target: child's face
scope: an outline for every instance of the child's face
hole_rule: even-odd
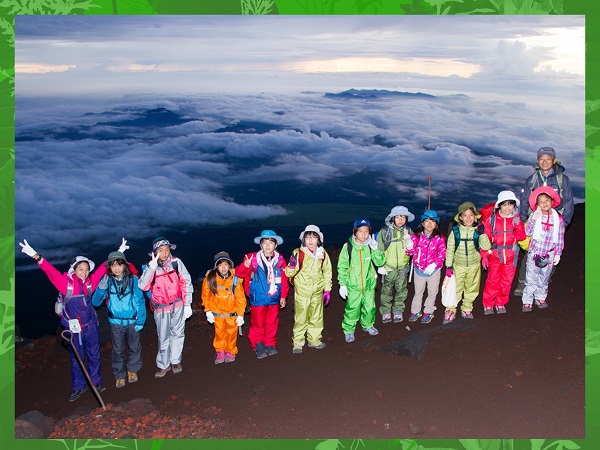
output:
[[[220,275],[225,276],[227,275],[230,269],[229,261],[225,260],[221,260],[217,265],[217,271],[218,271]]]
[[[83,281],[89,276],[90,268],[88,263],[84,261],[82,262],[81,262],[76,266],[74,270],[74,274]]]
[[[552,207],[552,206],[554,202],[552,198],[546,194],[540,194],[537,198],[537,204],[543,212],[548,213]]]
[[[261,248],[265,255],[266,256],[271,256],[275,250],[276,246],[276,241],[275,241],[271,239],[263,239],[260,244]]]
[[[406,224],[407,220],[406,216],[399,215],[394,217],[394,224],[397,228],[401,228],[402,227]]]
[[[115,260],[110,263],[109,267],[112,274],[118,278],[120,278],[123,273],[125,269],[125,265],[124,261],[119,259],[120,260]]]
[[[170,246],[166,245],[160,247],[156,250],[156,254],[158,254],[158,258],[160,262],[165,262],[169,256],[170,254]]]
[[[474,224],[476,219],[476,215],[474,213],[471,209],[467,209],[467,210],[460,214],[459,218],[460,218],[465,226],[470,227]]]
[[[368,239],[370,231],[369,227],[365,225],[366,226],[362,226],[355,231],[355,241],[359,244],[364,244],[364,242]]]
[[[315,233],[309,232],[307,232],[304,236],[304,240],[306,247],[310,249],[312,251],[316,250],[316,249],[318,245],[318,237]]]
[[[505,217],[509,217],[514,211],[516,205],[513,203],[509,201],[505,201],[500,205],[499,209],[501,216]]]
[[[424,230],[428,233],[426,234],[431,234],[436,227],[437,225],[437,221],[427,218],[429,219],[425,219],[422,223]]]

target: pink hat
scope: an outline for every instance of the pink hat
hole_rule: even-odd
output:
[[[552,198],[554,202],[552,206],[554,209],[560,205],[561,201],[559,194],[550,186],[540,186],[533,191],[530,195],[529,200],[529,205],[531,210],[535,211],[537,206],[537,199],[540,194],[546,194]]]

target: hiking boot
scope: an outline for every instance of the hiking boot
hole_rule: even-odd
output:
[[[472,313],[472,311],[461,311],[461,317],[464,319],[473,319],[474,317]]]
[[[318,343],[320,344],[314,344],[308,343],[308,347],[318,349],[322,349],[326,347],[326,344],[322,342]]]
[[[294,347],[292,351],[294,355],[295,354],[301,354],[303,350],[302,347]]]
[[[423,315],[422,312],[417,312],[419,313],[412,313],[409,317],[409,322],[415,322]]]
[[[138,381],[138,378],[137,373],[129,371],[127,372],[128,376],[128,381],[129,383],[133,383]]]
[[[278,353],[275,346],[265,346],[265,350],[267,355],[270,356],[274,355]]]
[[[499,314],[505,314],[507,312],[505,306],[501,305],[497,305],[496,308],[496,313]]]
[[[167,368],[161,369],[155,373],[155,378],[161,378],[165,376],[167,372],[171,370],[171,368],[169,365]]]
[[[82,389],[78,390],[73,390],[68,400],[69,402],[73,402],[80,398],[83,393],[87,390],[87,386],[84,386]]]
[[[524,291],[525,285],[520,283],[519,284],[515,290],[514,293],[515,296],[522,296]]]
[[[423,324],[427,324],[431,322],[434,316],[433,314],[425,314],[422,316],[421,323]]]
[[[256,354],[258,359],[261,359],[267,357],[267,353],[264,344],[261,342],[260,342],[256,344],[255,351]]]
[[[393,315],[393,322],[395,323],[399,323],[403,321],[403,312],[394,312]]]
[[[532,310],[532,304],[523,304],[522,308],[522,312],[531,312]]]
[[[182,365],[179,363],[175,364],[172,364],[172,369],[174,374],[178,374],[178,373],[182,372]]]
[[[367,329],[363,328],[363,331],[367,332],[369,335],[374,336],[378,334],[379,333],[377,329],[373,326],[371,326],[371,327]]]
[[[215,353],[214,362],[216,364],[220,364],[225,362],[225,352],[223,351],[218,351]]]
[[[392,321],[392,317],[391,313],[387,313],[382,315],[382,323],[390,323]]]
[[[99,383],[95,385],[95,388],[98,393],[102,393],[103,392],[107,389],[103,384],[104,383]]]
[[[493,307],[484,307],[484,315],[492,315],[494,312]]]
[[[229,352],[224,352],[224,361],[225,363],[234,362],[236,357],[236,355]]]
[[[345,342],[348,343],[355,341],[355,337],[353,332],[349,332],[351,333],[345,333]]]
[[[446,310],[445,313],[443,321],[443,325],[444,324],[450,323],[455,320],[455,312],[451,310]]]
[[[126,384],[126,379],[122,378],[124,379],[116,379],[116,388],[121,388],[125,386]]]
[[[535,300],[535,303],[538,308],[543,309],[548,308],[548,305],[546,301],[544,300]]]

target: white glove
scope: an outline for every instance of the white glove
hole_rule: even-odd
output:
[[[127,244],[127,240],[124,238],[122,238],[122,242],[118,250],[118,252],[124,253],[123,252],[126,250],[130,248]]]
[[[158,264],[158,253],[154,253],[156,254],[153,254],[152,258],[148,264],[148,267],[153,270],[154,270],[157,268]]]
[[[434,272],[436,268],[436,264],[435,263],[431,263],[425,268],[424,272],[426,275],[430,275]]]
[[[214,314],[210,311],[206,311],[206,316],[208,323],[209,323],[213,324],[215,319]]]
[[[37,253],[27,242],[25,239],[23,242],[18,244],[22,247],[22,250],[21,251],[27,255],[33,258]]]
[[[244,317],[239,315],[236,318],[236,324],[238,327],[243,325],[244,323]]]
[[[532,220],[536,221],[536,220],[540,219],[542,215],[542,211],[540,207],[538,206],[534,212],[532,216]]]
[[[375,238],[375,236],[374,234],[370,236],[369,237],[366,242],[371,249],[373,250],[377,250],[378,246],[378,244]]]
[[[347,287],[345,286],[340,286],[339,292],[340,296],[344,299],[346,299],[348,295]]]
[[[558,254],[554,255],[553,261],[553,265],[555,266],[559,264],[561,257],[561,255],[556,255]]]
[[[382,266],[383,267],[378,267],[377,271],[378,273],[379,274],[384,276],[388,274],[387,270]]]
[[[190,317],[192,316],[192,310],[191,305],[185,305],[184,308],[184,319],[186,320]]]
[[[108,282],[109,278],[108,275],[103,275],[98,285],[98,288],[105,290],[108,288]]]
[[[403,235],[403,241],[404,239],[406,249],[410,250],[413,248],[414,244],[408,231],[405,227]]]

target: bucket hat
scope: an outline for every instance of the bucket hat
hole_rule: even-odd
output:
[[[421,217],[421,222],[422,222],[427,219],[435,220],[438,224],[440,223],[440,219],[436,211],[434,210],[425,210],[422,216]]]
[[[281,245],[283,242],[283,238],[277,235],[274,231],[270,230],[263,230],[260,235],[254,239],[255,243],[260,245],[261,240],[264,239],[272,239],[276,241],[277,245]]]
[[[316,233],[319,237],[322,243],[324,242],[323,235],[323,233],[321,232],[319,227],[315,225],[307,225],[304,231],[302,232],[301,233],[299,237],[302,242],[303,242],[305,233],[308,232],[312,232]]]
[[[561,201],[559,194],[550,186],[540,186],[533,191],[530,195],[529,200],[529,205],[532,210],[535,211],[537,206],[537,199],[540,194],[546,194],[550,196],[554,201],[551,207],[555,208],[560,205]]]
[[[407,218],[407,222],[412,222],[415,218],[414,214],[410,213],[408,209],[404,206],[395,206],[391,211],[386,218],[385,222],[390,223],[395,216],[404,216]]]
[[[89,259],[84,256],[75,256],[77,257],[73,258],[70,264],[70,267],[68,271],[68,275],[72,275],[75,269],[75,265],[76,267],[80,262],[85,261],[88,263],[91,272],[93,271],[95,267],[95,263]]]
[[[511,200],[515,202],[517,207],[521,206],[520,205],[520,201],[519,200],[513,192],[509,190],[504,190],[506,191],[501,191],[498,195],[498,196],[497,200],[495,204],[495,208],[498,208],[501,203],[508,200]]]
[[[118,260],[122,260],[127,264],[128,262],[123,252],[114,251],[114,252],[109,253],[107,260],[105,264],[108,268],[113,261]]]
[[[459,213],[454,216],[454,220],[459,223],[459,217],[461,214],[469,209],[472,209],[475,215],[477,220],[481,218],[481,214],[479,213],[478,212],[475,206],[472,202],[463,202],[458,208],[458,212]]]

